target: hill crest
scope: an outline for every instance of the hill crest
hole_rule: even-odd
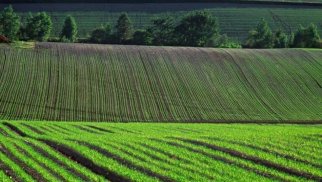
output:
[[[137,121],[154,122],[158,121],[169,122],[201,122],[236,121],[283,121],[288,122],[319,121],[322,117],[322,94],[321,90],[322,80],[322,50],[285,49],[259,50],[176,47],[159,47],[82,44],[38,43],[35,49],[25,49],[1,48],[0,59],[1,71],[0,119],[7,119],[96,121]]]

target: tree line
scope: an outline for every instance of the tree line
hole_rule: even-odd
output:
[[[274,32],[263,18],[254,29],[250,31],[247,40],[242,44],[230,38],[226,35],[220,35],[217,18],[212,16],[208,11],[196,11],[190,12],[185,15],[178,21],[169,16],[159,18],[152,20],[152,25],[145,29],[135,30],[129,16],[125,13],[121,14],[114,28],[108,23],[100,27],[95,29],[90,33],[90,37],[86,39],[77,39],[77,25],[75,19],[71,16],[66,16],[59,38],[54,40],[48,40],[52,29],[52,22],[50,16],[45,12],[33,14],[29,14],[24,23],[21,23],[19,16],[14,12],[13,8],[11,6],[4,8],[0,15],[0,35],[6,36],[10,40],[26,40],[43,41],[78,42],[109,44],[126,44],[145,45],[168,46],[183,46],[206,47],[235,48],[284,48],[291,47],[322,48],[320,37],[318,31],[317,26],[313,24],[307,27],[300,26],[296,33],[287,34],[281,30]]]

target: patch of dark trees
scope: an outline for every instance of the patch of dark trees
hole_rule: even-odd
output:
[[[152,20],[152,25],[144,29],[135,30],[129,16],[125,13],[121,14],[114,28],[108,22],[104,25],[93,30],[88,38],[82,39],[77,39],[77,24],[75,20],[72,16],[67,16],[61,31],[59,38],[49,39],[52,28],[52,24],[51,17],[45,12],[38,13],[29,15],[24,23],[20,23],[20,17],[16,14],[11,6],[4,8],[0,15],[0,34],[4,42],[8,42],[16,40],[35,41],[72,42],[88,43],[111,44],[151,45],[156,46],[180,46],[203,47],[234,48],[287,48],[291,47],[298,48],[322,48],[322,43],[319,35],[317,26],[312,24],[307,27],[300,26],[296,32],[285,33],[282,29],[273,32],[268,23],[263,18],[254,29],[250,31],[246,42],[239,42],[225,35],[220,34],[217,18],[207,11],[193,11],[186,14],[178,21],[171,17],[162,17]]]

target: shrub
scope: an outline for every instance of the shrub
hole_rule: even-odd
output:
[[[15,40],[18,38],[18,34],[20,27],[20,19],[11,6],[8,7],[4,8],[0,15],[0,34],[4,36],[10,40]]]
[[[227,48],[240,48],[242,47],[240,43],[234,40],[233,40],[230,38],[225,34],[224,34],[222,35],[221,35],[217,37],[215,37],[208,42],[207,46],[210,47]]]
[[[110,24],[106,24],[105,26],[101,26],[101,27],[96,29],[92,31],[90,39],[90,42],[95,43],[111,43],[115,42],[113,40],[111,31],[112,31]]]
[[[151,45],[152,43],[152,38],[151,33],[145,30],[137,30],[134,34],[133,36],[132,43],[138,45]]]

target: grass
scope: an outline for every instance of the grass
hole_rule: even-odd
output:
[[[35,42],[30,42],[20,41],[16,41],[10,44],[10,45],[15,48],[26,49],[33,49],[35,46]]]
[[[1,48],[0,61],[1,68],[0,119],[11,119],[83,121],[108,121],[195,122],[228,122],[232,121],[247,122],[320,122],[322,117],[321,93],[322,77],[322,50],[283,49],[261,50],[164,47],[126,46],[45,43],[37,43],[34,49]]]
[[[3,179],[31,180],[44,179],[48,180],[89,181],[119,180],[124,181],[204,181],[215,180],[224,181],[228,180],[249,181],[270,181],[274,180],[285,181],[317,181],[322,179],[321,164],[321,135],[322,129],[320,125],[264,125],[220,124],[216,125],[206,124],[144,124],[134,123],[130,124],[74,122],[35,122],[11,121],[10,123],[0,122],[0,160],[5,166],[0,164],[0,174]]]
[[[106,23],[110,23],[114,26],[118,18],[122,12],[127,12],[132,20],[134,27],[138,29],[145,28],[151,25],[151,20],[158,17],[171,16],[178,20],[188,11],[200,9],[208,9],[213,15],[217,17],[219,22],[221,33],[224,33],[233,38],[242,41],[248,36],[248,32],[255,27],[262,18],[266,19],[274,30],[281,29],[288,33],[296,31],[301,23],[304,27],[314,22],[322,33],[322,17],[320,7],[290,6],[247,5],[225,4],[197,4],[199,3],[182,5],[170,4],[137,4],[139,5],[128,4],[120,6],[119,4],[91,4],[87,5],[81,4],[56,4],[49,6],[46,4],[36,4],[15,4],[13,5],[16,10],[22,17],[23,21],[27,16],[29,11],[33,12],[42,11],[47,11],[52,18],[53,24],[53,29],[51,37],[58,37],[61,31],[65,17],[68,15],[74,16],[77,22],[79,37],[84,38],[89,36],[92,30]],[[0,8],[6,4],[0,4]]]

